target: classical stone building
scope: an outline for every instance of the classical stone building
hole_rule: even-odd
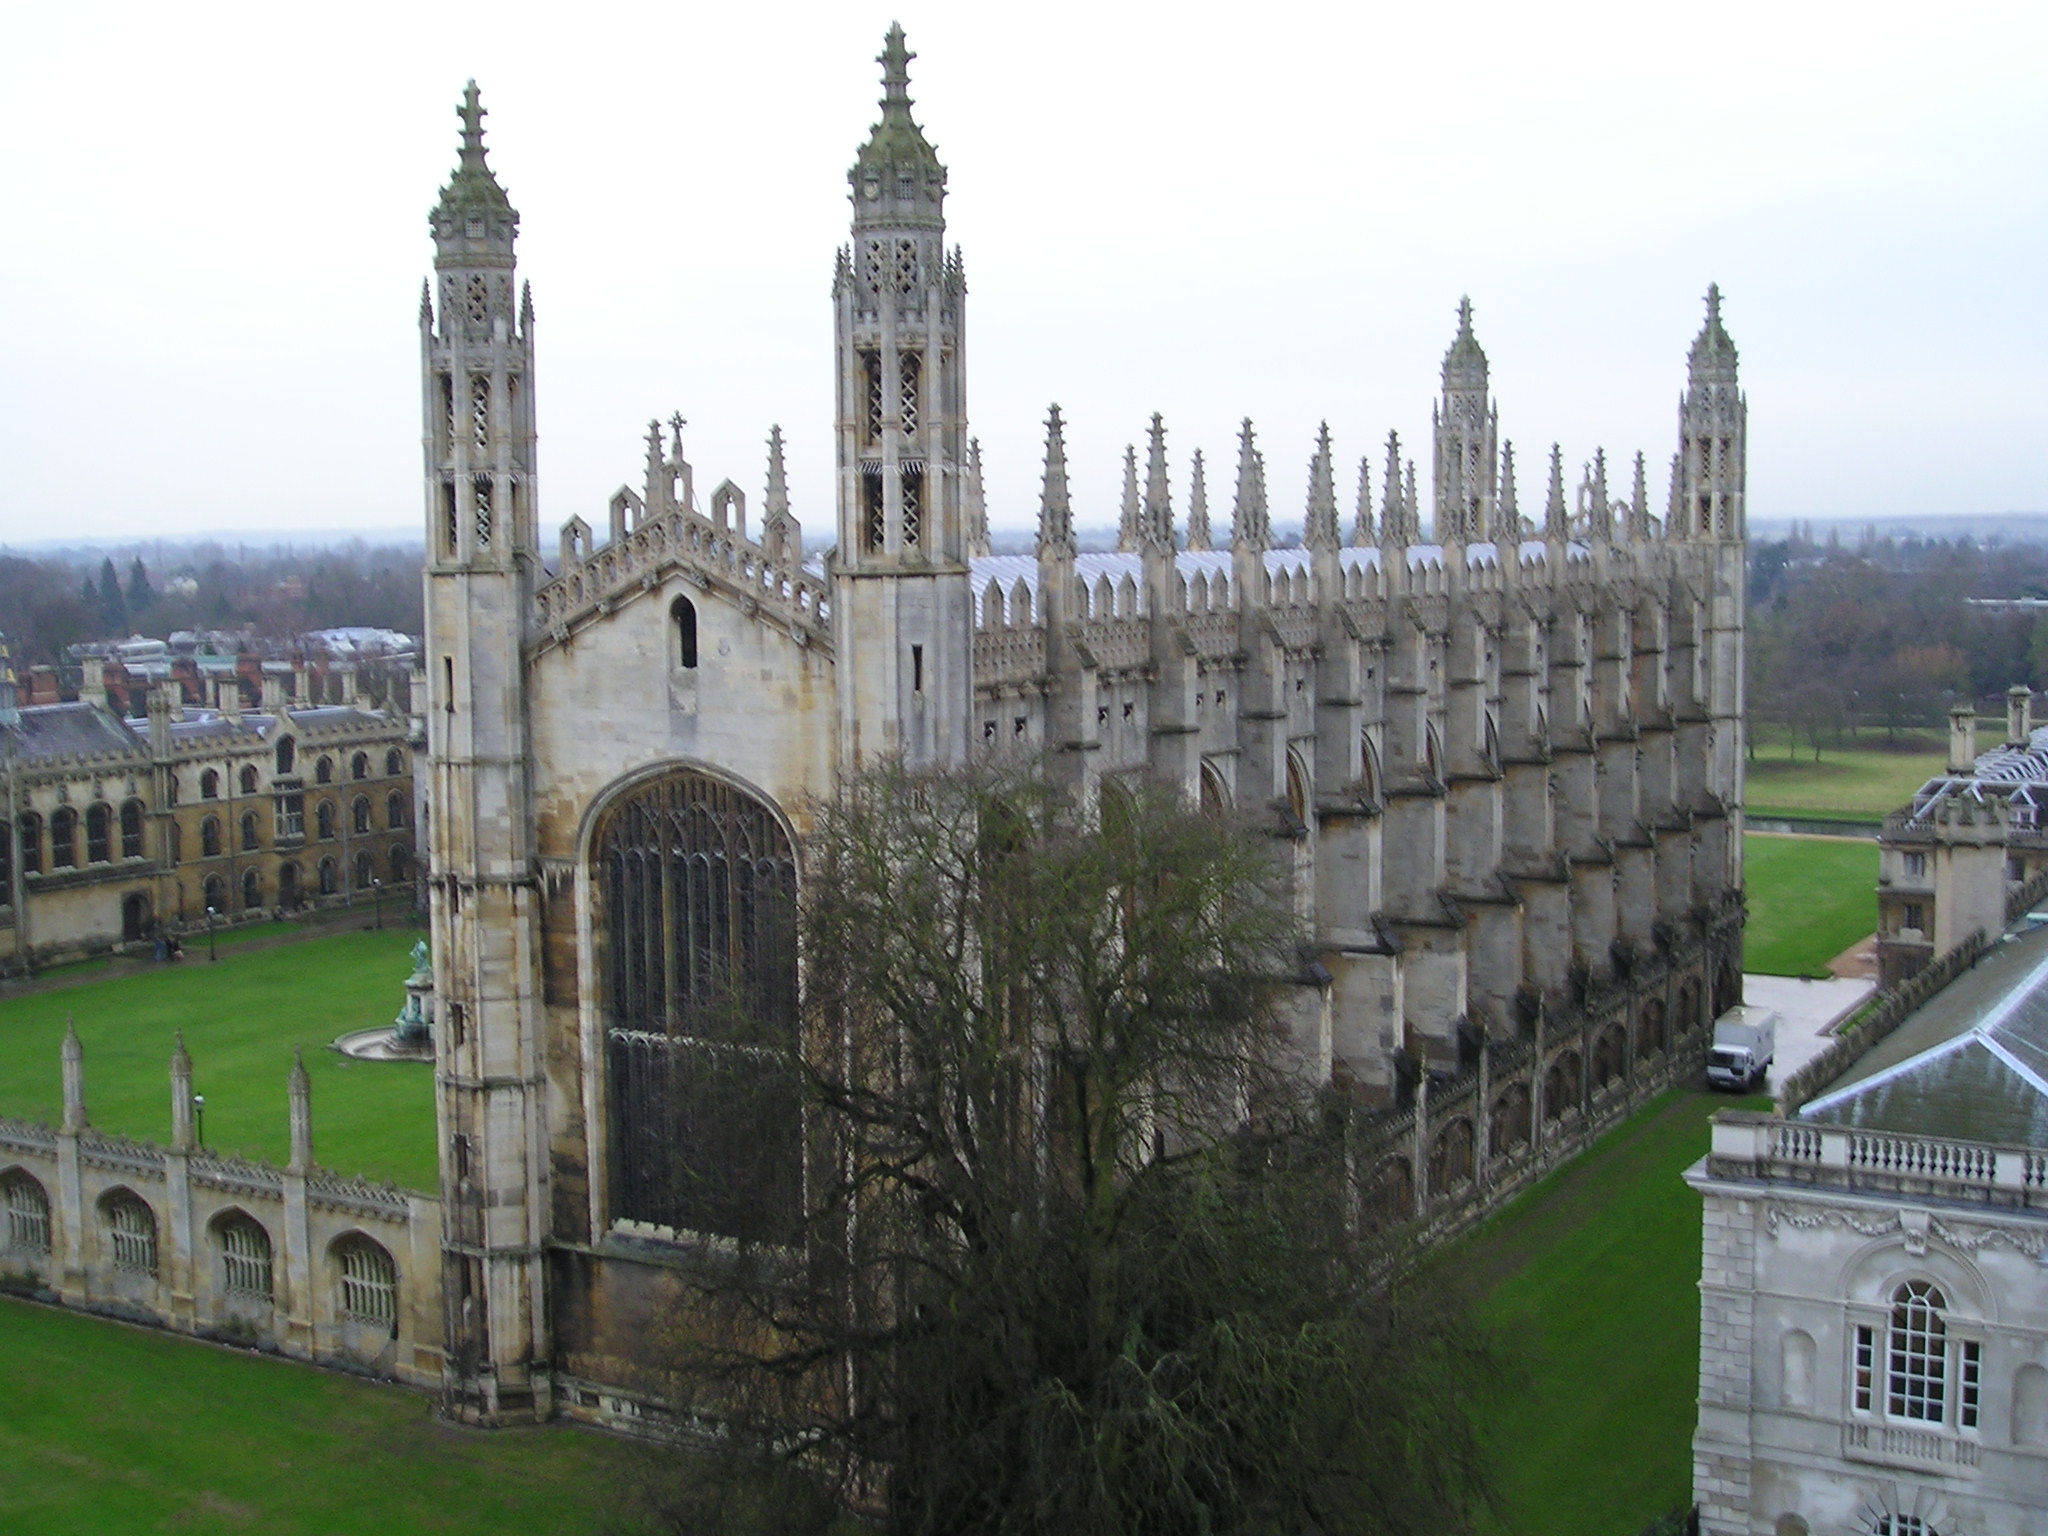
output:
[[[407,716],[359,701],[336,705],[293,703],[281,677],[266,677],[261,710],[244,711],[238,687],[220,690],[220,708],[187,708],[174,682],[143,692],[147,715],[127,720],[91,699],[20,707],[0,643],[0,970],[16,971],[123,944],[152,944],[159,934],[204,932],[210,908],[217,924],[314,906],[387,899],[410,906],[414,879],[413,753]]]
[[[1731,1111],[1716,1117],[1710,1155],[1686,1175],[1704,1199],[1701,1366],[1694,1485],[1703,1536],[2033,1536],[2048,1510],[2048,929],[1992,948],[1791,1120]]]
[[[2006,924],[2008,903],[2048,867],[2048,731],[2033,726],[2031,690],[2019,684],[2009,690],[2006,729],[2001,745],[1979,753],[1975,707],[1963,704],[1952,710],[1948,770],[1923,784],[1909,805],[1886,817],[1881,837],[1878,894],[1878,953],[1882,985],[1894,986],[1974,934],[1994,937]]]
[[[514,275],[518,216],[487,162],[475,87],[464,100],[460,160],[430,219],[436,258],[420,307],[427,540],[427,733],[451,1401],[475,1418],[610,1411],[645,1364],[647,1327],[676,1267],[760,1232],[802,1179],[795,1118],[744,1113],[772,1084],[773,1058],[727,1038],[719,999],[740,993],[767,1028],[795,1027],[794,913],[809,809],[845,773],[889,758],[948,765],[991,751],[1030,752],[1091,795],[1142,775],[1262,818],[1289,847],[1315,950],[1292,999],[1302,1059],[1372,1114],[1484,1060],[1493,1042],[1537,1052],[1525,1077],[1576,1103],[1588,1096],[1594,1038],[1620,1074],[1686,1040],[1740,991],[1745,407],[1716,292],[1689,356],[1665,515],[1653,517],[1640,455],[1627,496],[1613,495],[1601,454],[1571,496],[1558,450],[1526,517],[1468,305],[1444,362],[1427,492],[1397,439],[1365,465],[1347,532],[1329,430],[1309,446],[1303,540],[1276,542],[1264,452],[1247,422],[1238,442],[1228,537],[1212,529],[1208,468],[1198,455],[1177,508],[1162,421],[1126,459],[1118,549],[1078,548],[1058,408],[1049,414],[1035,553],[993,557],[968,406],[963,258],[945,243],[946,170],[912,116],[903,37],[889,34],[880,119],[849,172],[852,232],[833,264],[836,499],[830,536],[806,549],[772,430],[758,519],[732,480],[701,493],[675,423],[649,427],[644,478],[543,544],[536,485],[535,309]],[[1479,1127],[1529,1123],[1526,1082],[1473,1113]]]

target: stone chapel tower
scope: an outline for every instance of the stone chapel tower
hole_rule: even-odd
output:
[[[1435,504],[1433,536],[1437,543],[1472,544],[1499,538],[1511,544],[1519,537],[1517,530],[1497,531],[1495,526],[1499,468],[1498,411],[1489,396],[1488,361],[1473,332],[1470,298],[1461,300],[1458,313],[1459,328],[1442,366],[1442,397],[1433,410],[1435,460]]]
[[[537,574],[533,325],[529,294],[514,301],[516,213],[486,162],[477,89],[472,81],[464,94],[460,161],[429,220],[436,247],[434,286],[423,292],[421,311],[427,534],[425,585],[432,939],[441,1025],[436,1034],[450,1410],[473,1420],[546,1415],[546,1380],[533,1366],[542,1352],[541,1222],[547,1206],[537,946],[537,896],[533,886],[523,631]]]
[[[944,249],[945,168],[911,114],[907,68],[911,58],[901,28],[893,25],[878,60],[885,70],[881,117],[848,174],[853,207],[852,242],[839,253],[834,284],[837,397],[838,543],[833,578],[833,621],[842,766],[852,768],[894,755],[919,764],[960,761],[967,754],[972,703],[972,610],[964,468],[968,449],[964,345],[964,271],[959,252]]]
[[[1697,592],[1695,678],[1704,675],[1699,690],[1710,733],[1708,749],[1694,758],[1705,763],[1706,790],[1731,807],[1725,847],[1717,850],[1727,888],[1741,888],[1741,805],[1746,742],[1744,639],[1746,612],[1746,402],[1739,385],[1737,351],[1721,320],[1721,296],[1716,284],[1708,289],[1706,319],[1690,350],[1687,387],[1679,406],[1679,451],[1673,467],[1671,504],[1667,516],[1667,537],[1706,549],[1703,590]]]

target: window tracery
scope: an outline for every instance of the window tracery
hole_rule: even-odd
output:
[[[746,1240],[773,1240],[785,1230],[800,1193],[800,1114],[785,1055],[797,1038],[795,862],[788,838],[768,807],[737,788],[696,772],[673,773],[628,793],[607,812],[593,846],[605,996],[614,1218]]]

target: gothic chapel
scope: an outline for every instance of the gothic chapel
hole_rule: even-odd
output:
[[[534,306],[514,278],[518,216],[487,162],[475,85],[464,96],[459,162],[431,217],[436,274],[422,296],[430,841],[450,1405],[477,1420],[638,1414],[649,1327],[679,1263],[773,1229],[802,1177],[797,1117],[760,1112],[777,1101],[765,1031],[796,1028],[795,907],[808,805],[864,763],[957,763],[987,749],[1033,751],[1085,789],[1144,774],[1265,819],[1287,844],[1316,943],[1290,1006],[1304,1059],[1363,1106],[1396,1111],[1500,1042],[1617,1035],[1626,1051],[1667,1045],[1740,996],[1745,406],[1716,291],[1691,352],[1665,512],[1652,517],[1640,454],[1624,497],[1597,455],[1570,499],[1555,447],[1540,513],[1525,517],[1468,304],[1442,367],[1426,520],[1414,461],[1391,436],[1382,464],[1362,463],[1348,531],[1327,427],[1312,447],[1301,546],[1275,546],[1265,457],[1248,420],[1238,441],[1229,535],[1212,537],[1207,469],[1197,453],[1177,516],[1161,419],[1126,457],[1118,548],[1076,547],[1058,407],[1049,413],[1035,555],[992,555],[967,407],[963,258],[945,245],[946,170],[912,114],[903,33],[884,47],[881,115],[849,172],[852,236],[834,259],[836,526],[808,548],[785,489],[778,427],[756,520],[734,481],[699,490],[675,423],[649,426],[643,483],[612,496],[600,529],[573,515],[544,548],[537,497]]]

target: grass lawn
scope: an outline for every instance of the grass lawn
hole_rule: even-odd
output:
[[[86,1103],[94,1127],[167,1143],[171,1118],[168,1067],[175,1031],[182,1029],[195,1065],[195,1090],[206,1098],[204,1128],[207,1145],[283,1164],[288,1155],[287,1081],[294,1045],[303,1046],[311,1081],[316,1160],[327,1167],[428,1191],[437,1187],[432,1068],[426,1063],[369,1063],[345,1058],[327,1048],[342,1033],[391,1021],[402,1004],[415,930],[348,932],[258,951],[223,945],[218,962],[208,962],[202,941],[181,964],[0,1000],[0,1114],[55,1122],[61,1115],[60,1048],[66,1014],[74,1015],[84,1051]]]
[[[1750,834],[1744,838],[1744,876],[1749,908],[1743,961],[1747,971],[1775,975],[1827,975],[1827,962],[1875,930],[1878,850],[1874,841]]]
[[[1897,748],[1886,747],[1881,734],[1867,732],[1850,746],[1824,748],[1820,762],[1815,762],[1810,748],[1802,747],[1797,759],[1788,757],[1782,731],[1773,738],[1767,729],[1757,731],[1753,755],[1746,768],[1745,807],[1751,816],[1788,815],[1840,820],[1876,821],[1907,803],[1917,789],[1929,778],[1946,769],[1946,742],[1922,732],[1902,736]]]
[[[0,1378],[8,1382],[9,1408],[0,1415],[0,1531],[49,1533],[259,1532],[275,1536],[410,1536],[414,1533],[567,1536],[605,1532],[612,1492],[631,1480],[640,1447],[571,1427],[484,1432],[439,1423],[422,1395],[307,1367],[219,1349],[0,1297]]]
[[[1502,1536],[1634,1536],[1650,1519],[1691,1503],[1691,1439],[1696,1425],[1701,1203],[1678,1175],[1707,1150],[1709,1115],[1729,1106],[1764,1107],[1765,1102],[1676,1090],[1663,1096],[1453,1247],[1442,1259],[1480,1286],[1489,1320],[1526,1348],[1526,1377],[1510,1400],[1491,1406],[1489,1432],[1500,1454],[1505,1502]]]

